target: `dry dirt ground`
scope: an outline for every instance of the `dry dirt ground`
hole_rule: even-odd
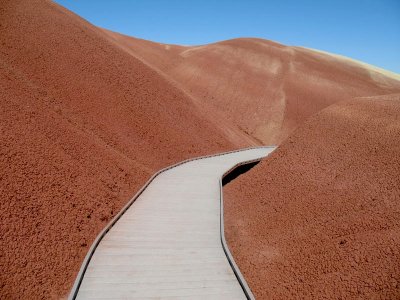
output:
[[[109,42],[102,31],[55,4],[47,1],[2,1],[0,8],[0,190],[1,197],[0,208],[0,298],[56,298],[68,294],[86,253],[96,235],[153,173],[162,167],[190,157],[248,146],[255,143],[238,130],[225,125],[223,130],[209,120],[210,116],[199,110],[184,93],[172,85],[155,71]]]
[[[319,298],[340,299],[400,299],[400,94],[390,96],[356,99],[334,104],[313,117],[291,135],[276,151],[254,168],[225,187],[225,206],[227,239],[235,258],[257,299]]]
[[[193,98],[203,107],[207,107],[228,119],[236,126],[266,145],[279,144],[300,124],[314,114],[333,103],[354,97],[400,93],[400,76],[377,70],[365,64],[358,63],[352,60],[333,55],[299,47],[290,47],[266,40],[251,38],[243,38],[219,42],[214,44],[192,47],[186,47],[160,44],[121,35],[113,32],[105,31],[122,49],[158,70]]]
[[[310,116],[334,102],[350,97],[394,93],[400,90],[400,83],[356,63],[311,50],[285,46],[257,39],[239,39],[198,47],[163,45],[122,36],[96,27],[51,1],[2,0],[0,6],[0,195],[0,298],[57,298],[67,295],[88,249],[96,235],[153,173],[163,167],[186,158],[267,143],[278,143]]]

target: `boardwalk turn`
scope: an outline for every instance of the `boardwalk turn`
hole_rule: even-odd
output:
[[[220,227],[220,177],[238,163],[258,159],[267,155],[275,149],[266,147],[245,150],[189,161],[158,174],[102,239],[91,258],[80,285],[78,279],[70,298],[77,294],[77,299],[175,299],[246,299],[245,294],[228,261],[221,244]]]

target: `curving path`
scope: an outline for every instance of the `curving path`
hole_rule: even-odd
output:
[[[260,147],[190,160],[163,170],[152,177],[146,185],[130,202],[96,240],[86,258],[69,298],[89,299],[244,299],[253,297],[235,264],[226,246],[221,219],[221,177],[236,165],[251,161],[258,160],[273,151],[275,147]]]

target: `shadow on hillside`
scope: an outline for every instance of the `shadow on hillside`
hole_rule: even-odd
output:
[[[222,181],[222,185],[224,186],[230,182],[235,179],[239,176],[245,173],[251,169],[261,161],[255,161],[257,162],[253,162],[241,165],[237,167],[223,177]]]

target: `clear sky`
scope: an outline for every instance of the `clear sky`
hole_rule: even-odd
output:
[[[276,41],[286,45],[304,46],[347,56],[396,72],[400,74],[400,0],[270,0],[188,0],[184,1],[172,0],[70,0],[54,0],[57,2],[98,26],[132,36],[163,43],[186,45],[199,45],[239,37],[257,37]]]

